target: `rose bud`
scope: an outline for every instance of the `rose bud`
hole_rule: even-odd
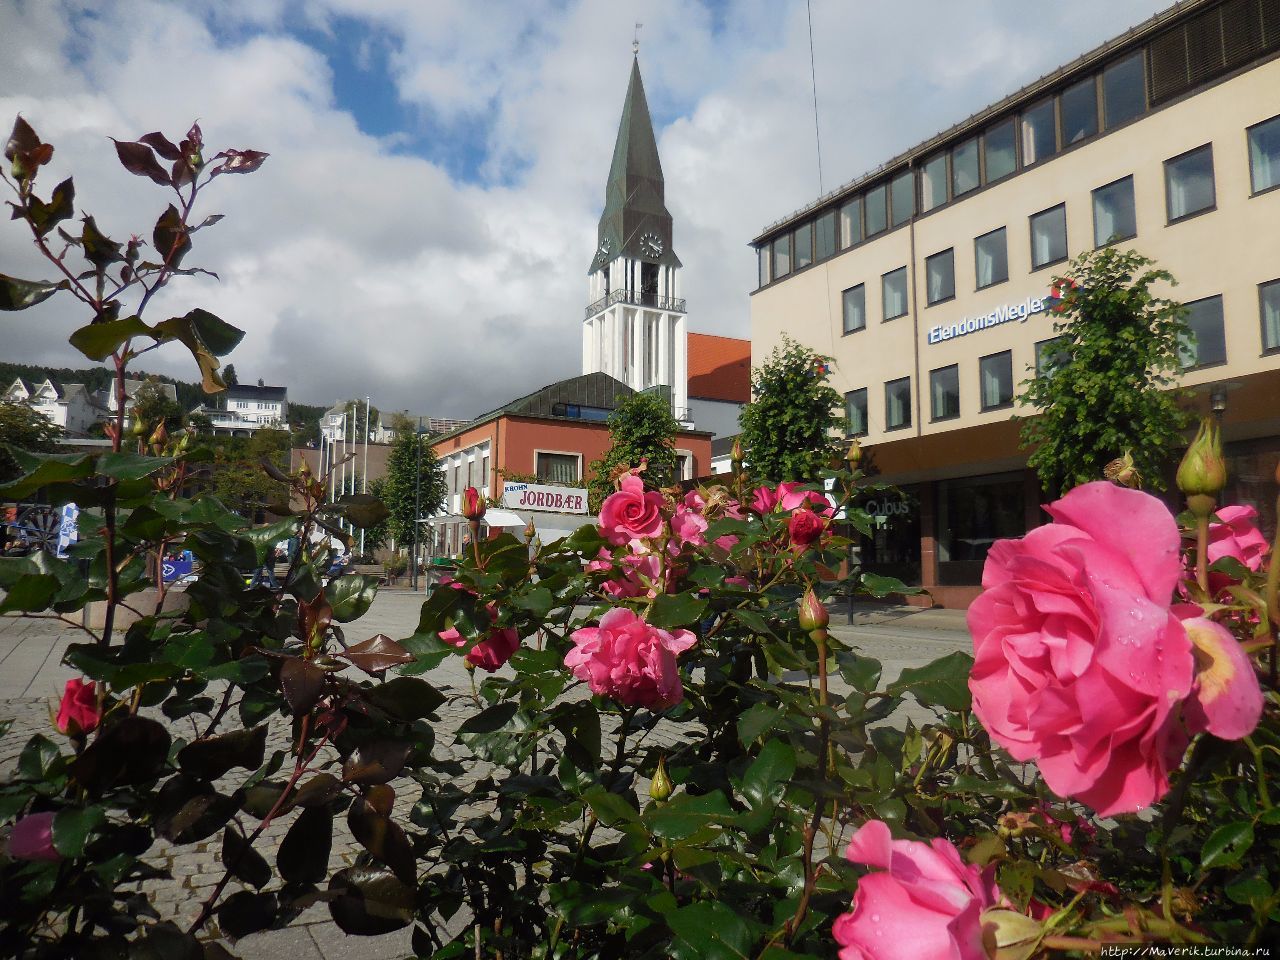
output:
[[[851,441],[846,457],[846,461],[851,470],[856,470],[862,458],[862,448],[860,442],[856,439]]]
[[[80,736],[93,731],[99,725],[100,715],[97,703],[96,683],[92,681],[87,683],[77,677],[67,681],[55,722],[56,727],[61,733],[71,736]]]
[[[811,587],[805,593],[799,603],[799,624],[804,631],[810,632],[827,627],[830,620],[829,613],[825,605],[817,597]]]
[[[1123,486],[1134,489],[1141,488],[1142,478],[1135,465],[1130,451],[1126,450],[1122,457],[1110,461],[1104,468],[1104,478]]]
[[[1227,472],[1218,428],[1212,417],[1203,417],[1197,433],[1187,450],[1177,471],[1176,479],[1179,489],[1187,496],[1204,496],[1215,497],[1227,484]]]
[[[825,522],[812,510],[806,507],[795,510],[789,521],[788,527],[790,539],[794,547],[803,548],[810,546],[822,536],[825,528]]]
[[[168,439],[168,432],[165,423],[162,419],[157,426],[151,435],[148,443],[154,447],[163,447]]]
[[[485,501],[476,488],[470,486],[464,489],[462,496],[462,506],[461,513],[464,518],[473,522],[478,522],[484,517],[486,509]]]
[[[657,802],[665,802],[673,792],[674,787],[665,767],[665,756],[660,756],[659,763],[651,782],[649,792],[650,797]]]

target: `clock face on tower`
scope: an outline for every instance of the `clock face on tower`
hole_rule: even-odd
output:
[[[602,264],[607,262],[612,249],[611,241],[605,237],[600,243],[597,252],[597,261]]]
[[[663,242],[655,233],[647,232],[640,239],[640,248],[642,253],[646,256],[657,258],[662,254],[663,248]]]

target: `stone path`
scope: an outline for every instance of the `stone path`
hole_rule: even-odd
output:
[[[56,701],[65,682],[78,673],[60,662],[68,644],[86,641],[87,635],[60,621],[0,616],[0,720],[13,719],[12,727],[0,741],[0,780],[9,774],[23,745],[33,733],[49,733],[48,704]],[[895,678],[902,668],[923,663],[969,645],[961,616],[949,611],[924,611],[908,608],[861,607],[847,626],[833,623],[832,632],[883,662],[886,681]],[[348,937],[333,924],[323,903],[310,907],[287,929],[251,935],[233,945],[233,952],[246,960],[264,960],[284,955],[293,960],[390,960],[411,955],[411,928],[377,938]],[[206,841],[175,847],[157,843],[146,859],[170,871],[174,880],[148,882],[140,888],[160,916],[187,926],[222,875],[220,832]],[[354,643],[380,632],[399,639],[415,631],[421,597],[402,590],[385,590],[363,618],[344,627],[348,642]],[[441,722],[436,726],[437,755],[448,756],[458,726],[476,710],[470,699],[471,681],[459,658],[447,660],[429,676],[432,683],[453,698],[438,710]],[[330,857],[330,871],[352,863],[361,849],[348,830],[344,817],[337,819]],[[286,815],[270,825],[260,841],[270,861],[294,818]],[[277,717],[268,735],[267,752],[290,749],[288,722]],[[396,811],[406,817],[418,794],[410,780],[397,781]],[[463,777],[464,788],[486,773],[474,764]],[[921,723],[928,713],[917,707],[906,712]]]

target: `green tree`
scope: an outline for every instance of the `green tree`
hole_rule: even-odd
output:
[[[1028,460],[1047,492],[1057,493],[1102,477],[1105,465],[1128,451],[1147,485],[1163,488],[1162,474],[1174,451],[1181,446],[1190,417],[1179,405],[1183,392],[1172,389],[1186,351],[1193,348],[1180,304],[1158,296],[1151,289],[1159,283],[1177,284],[1172,276],[1135,251],[1107,248],[1083,254],[1072,262],[1066,276],[1054,280],[1065,288],[1054,325],[1057,339],[1041,366],[1042,375],[1024,381],[1019,403],[1032,408],[1037,415],[1022,420],[1022,446],[1034,448]]]
[[[143,424],[148,432],[154,429],[162,419],[170,432],[182,427],[184,418],[184,412],[180,404],[169,396],[160,380],[148,377],[135,393],[130,414],[133,422]]]
[[[222,377],[224,382],[228,387],[238,385],[238,376],[234,364],[229,364],[222,370]]]
[[[841,454],[840,440],[846,426],[841,397],[828,383],[830,359],[784,336],[782,344],[774,349],[765,363],[752,371],[753,401],[744,408],[740,422],[743,447],[751,472],[756,478],[776,482],[786,480],[814,482]]]
[[[410,430],[397,433],[388,457],[387,469],[380,497],[390,514],[386,522],[387,533],[399,544],[412,543],[416,519],[430,517],[444,506],[447,493],[446,481],[427,436]],[[419,508],[415,519],[415,476],[420,480],[417,491]]]
[[[233,437],[218,438],[214,447],[214,460],[210,469],[210,491],[226,506],[252,522],[260,521],[270,505],[284,499],[284,487],[269,476],[263,464],[264,459],[282,471],[287,471],[289,465],[290,435],[287,431],[264,429],[247,438]]]
[[[377,407],[369,405],[364,398],[348,400],[345,406],[350,425],[350,433],[354,442],[364,442],[365,438],[366,418],[366,408],[368,412],[368,424],[370,431],[375,429],[379,421],[379,411]]]
[[[674,445],[679,428],[666,397],[655,392],[641,392],[629,396],[613,411],[608,420],[612,445],[602,458],[590,464],[589,495],[594,509],[614,489],[613,474],[620,468],[638,467],[646,457],[649,465],[642,475],[647,487],[657,488],[669,485],[676,479],[677,456]]]
[[[7,483],[17,478],[22,473],[6,449],[8,445],[30,452],[53,452],[64,431],[47,417],[24,403],[0,400],[0,483]]]

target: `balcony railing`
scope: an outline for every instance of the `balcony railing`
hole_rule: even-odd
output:
[[[661,296],[621,289],[614,291],[586,307],[585,317],[589,319],[616,303],[624,303],[635,306],[646,307],[679,313],[686,313],[684,299]]]

